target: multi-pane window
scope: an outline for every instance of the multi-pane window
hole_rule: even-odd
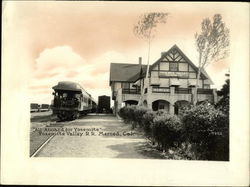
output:
[[[169,70],[172,71],[178,71],[178,63],[169,63]]]

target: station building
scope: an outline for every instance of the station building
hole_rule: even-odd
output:
[[[110,68],[110,79],[109,83],[112,91],[112,100],[114,100],[114,113],[117,113],[122,106],[137,105],[142,96],[143,105],[154,110],[165,109],[171,114],[178,114],[179,108],[192,102],[195,88],[198,69],[179,48],[176,44],[173,47],[166,52],[163,52],[158,60],[149,67],[149,86],[145,89],[143,94],[141,95],[142,88],[145,82],[147,65],[142,65],[140,57],[139,59],[139,63],[137,64],[111,63]],[[199,80],[197,94],[198,92],[198,102],[208,101],[211,103],[217,102],[217,94],[216,89],[211,89],[210,87],[213,83],[211,79],[204,69],[202,68]]]

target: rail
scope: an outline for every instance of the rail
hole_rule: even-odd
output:
[[[175,89],[175,93],[178,94],[191,94],[191,89],[187,88],[180,88],[176,87]]]
[[[138,89],[127,89],[123,88],[122,90],[122,94],[140,94],[140,90]]]
[[[206,89],[198,88],[197,91],[198,94],[213,94],[213,89]]]

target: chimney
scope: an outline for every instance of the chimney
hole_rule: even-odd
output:
[[[142,65],[142,57],[139,57],[139,65]]]

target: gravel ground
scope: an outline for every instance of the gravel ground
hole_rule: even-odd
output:
[[[32,156],[36,151],[50,136],[51,135],[44,136],[40,136],[38,131],[34,131],[30,133],[30,156]]]
[[[29,114],[31,114],[31,118],[38,116],[47,116],[52,114],[52,110],[48,111],[40,112],[33,112]]]
[[[51,127],[47,128],[47,132],[57,132],[58,134],[38,153],[37,157],[77,157],[100,158],[140,158],[149,159],[154,158],[161,159],[165,157],[149,145],[149,143],[137,130],[131,130],[131,125],[123,123],[122,121],[117,119],[115,116],[107,115],[94,115],[92,114],[73,121],[62,123],[60,125],[57,129],[57,125],[52,123]]]
[[[44,112],[37,112],[31,113],[31,117],[30,119],[31,123],[30,128],[30,157],[51,135],[39,135],[39,131],[41,131],[36,129],[42,129],[49,125],[57,120],[57,117],[53,115],[52,116],[52,111],[48,111]]]
[[[31,113],[31,117],[30,120],[32,123],[41,122],[49,122],[58,120],[58,118],[54,115],[52,115],[52,111],[46,111],[48,112],[43,112]]]

